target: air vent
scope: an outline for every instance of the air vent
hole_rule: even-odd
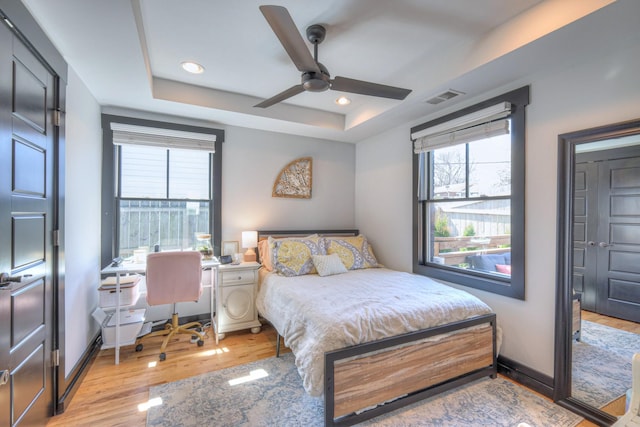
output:
[[[457,91],[450,89],[438,95],[431,97],[425,102],[433,105],[436,105],[440,103],[464,94],[464,92]]]

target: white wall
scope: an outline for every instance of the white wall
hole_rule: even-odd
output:
[[[225,141],[223,149],[222,214],[222,240],[241,241],[241,232],[245,230],[268,229],[345,228],[355,227],[354,199],[355,195],[355,146],[351,144],[235,127],[226,127]],[[313,158],[312,183],[312,197],[308,199],[272,198],[272,187],[281,169],[294,159],[309,156]]]
[[[99,329],[91,318],[91,313],[97,304],[100,266],[101,175],[102,141],[99,105],[72,68],[69,67],[66,104],[66,133],[65,232],[63,237],[65,246],[65,377],[73,369]]]
[[[412,148],[409,138],[409,127],[405,125],[390,130],[357,144],[356,157],[356,225],[371,243],[379,262],[390,268],[403,271],[412,271],[412,162]]]
[[[501,354],[549,376],[553,376],[555,312],[557,158],[557,139],[559,134],[640,117],[640,46],[616,50],[616,42],[612,40],[607,51],[594,51],[591,59],[554,69],[523,79],[521,84],[531,84],[531,102],[527,109],[526,190],[526,300],[520,301],[472,289],[465,288],[485,301],[497,312],[498,322],[505,334]],[[358,144],[356,154],[356,225],[371,238],[380,261],[394,268],[410,271],[412,267],[412,219],[411,215],[412,159],[409,137],[409,127],[425,120],[395,128]],[[498,92],[519,87],[515,84]]]

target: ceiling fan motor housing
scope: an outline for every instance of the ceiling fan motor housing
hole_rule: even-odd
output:
[[[318,73],[313,71],[309,71],[302,73],[301,80],[302,86],[306,91],[315,92],[320,92],[328,90],[330,86],[330,76],[325,66],[320,63],[317,63],[322,73]]]

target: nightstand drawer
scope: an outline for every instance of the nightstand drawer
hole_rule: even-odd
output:
[[[222,286],[225,286],[241,284],[245,284],[257,282],[257,270],[253,269],[249,270],[221,271]]]

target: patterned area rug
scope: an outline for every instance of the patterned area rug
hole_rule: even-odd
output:
[[[579,342],[574,341],[573,346],[572,395],[582,401],[596,407],[601,408],[627,392],[632,383],[631,363],[634,352],[640,352],[640,335],[620,330],[592,322],[584,320],[582,322],[581,338]]]
[[[306,395],[295,366],[292,354],[288,353],[280,358],[271,358],[150,388],[150,399],[161,398],[163,404],[149,408],[147,416],[147,426],[201,426],[232,427],[287,426],[322,427],[324,420],[323,400]],[[527,423],[533,426],[575,426],[582,418],[502,378],[493,379],[479,379],[472,383],[366,422],[360,425],[374,426],[516,426],[520,423]]]

